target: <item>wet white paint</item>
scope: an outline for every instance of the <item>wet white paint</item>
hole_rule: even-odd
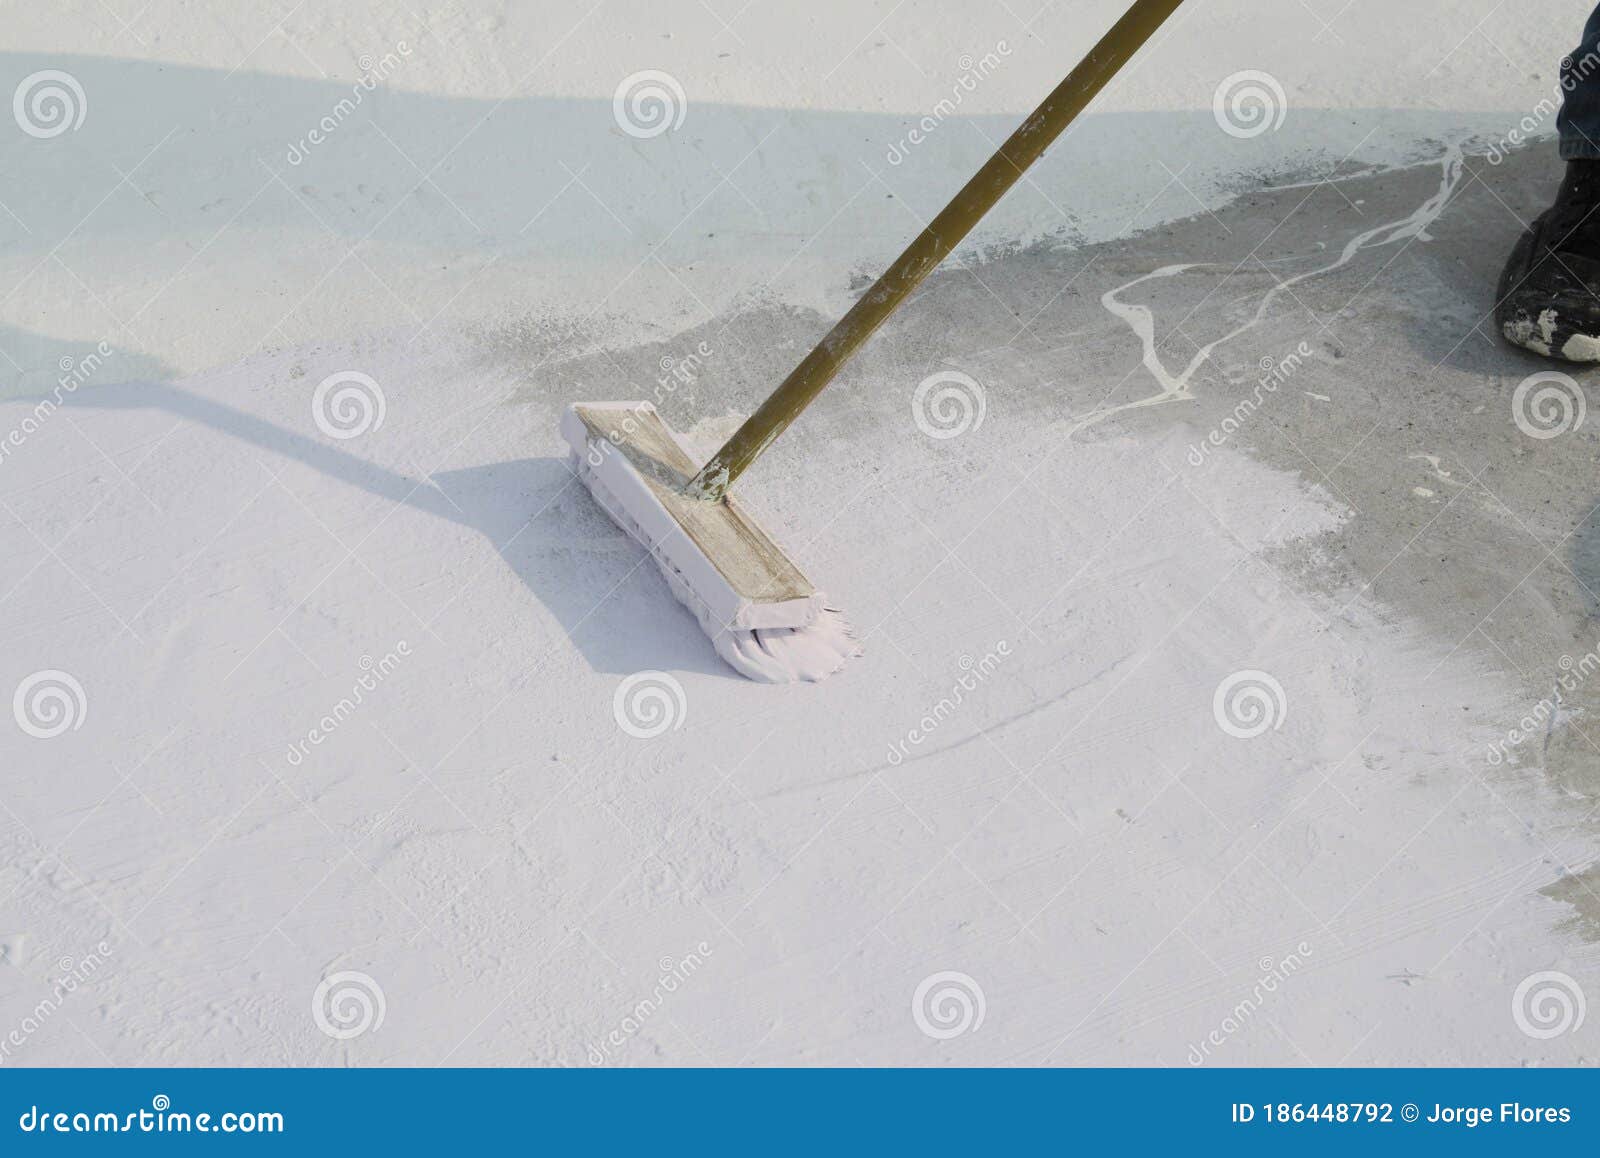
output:
[[[1168,265],[1105,292],[1101,300],[1107,311],[1127,324],[1140,343],[1142,364],[1160,388],[1158,393],[1129,402],[1100,408],[1083,417],[1069,429],[1069,435],[1125,411],[1192,399],[1191,379],[1215,350],[1259,325],[1279,296],[1300,283],[1345,266],[1364,250],[1401,241],[1428,240],[1427,230],[1445,208],[1463,173],[1463,155],[1459,144],[1451,144],[1438,162],[1442,170],[1439,188],[1406,217],[1359,233],[1343,246],[1336,260],[1278,282],[1264,293],[1248,320],[1201,347],[1179,371],[1170,370],[1159,353],[1153,313],[1147,305],[1123,300],[1127,291],[1148,281],[1171,277],[1212,263],[1188,263]]]

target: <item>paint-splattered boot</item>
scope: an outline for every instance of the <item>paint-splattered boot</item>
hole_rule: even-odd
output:
[[[1508,342],[1547,356],[1575,362],[1600,362],[1600,161],[1576,160],[1567,162],[1567,172],[1553,205],[1537,218],[1517,242],[1502,273],[1497,291],[1496,322]]]

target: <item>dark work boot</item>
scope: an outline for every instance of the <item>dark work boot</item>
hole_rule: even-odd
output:
[[[1600,161],[1572,160],[1553,204],[1526,230],[1513,248],[1497,287],[1496,322],[1507,341],[1537,353],[1574,362],[1600,362]]]

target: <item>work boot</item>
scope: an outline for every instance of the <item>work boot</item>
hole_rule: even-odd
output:
[[[1523,233],[1511,252],[1497,288],[1496,322],[1508,342],[1546,356],[1582,363],[1600,362],[1600,160],[1572,160],[1553,204]]]

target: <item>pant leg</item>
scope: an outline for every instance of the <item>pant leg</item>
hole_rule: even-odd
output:
[[[1600,6],[1587,19],[1580,45],[1562,61],[1560,82],[1563,92],[1563,102],[1557,121],[1561,158],[1600,160]]]

